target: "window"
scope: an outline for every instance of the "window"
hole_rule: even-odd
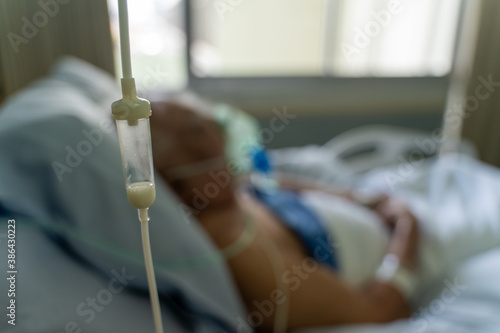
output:
[[[192,0],[191,12],[193,25],[191,49],[193,73],[197,76],[206,77],[315,76],[379,77],[438,76],[446,75],[451,69],[453,50],[461,1],[453,0],[270,0]]]
[[[138,90],[178,89],[183,87],[187,84],[186,57],[186,38],[184,26],[184,5],[182,0],[128,0],[132,62],[134,74]],[[111,28],[115,44],[117,69],[121,65],[119,49],[118,0],[108,0],[111,19]],[[120,67],[116,73],[121,73]]]
[[[250,111],[269,110],[274,106],[284,104],[306,110],[330,111],[369,110],[399,111],[406,108],[413,112],[421,109],[437,111],[443,108],[448,86],[448,75],[452,67],[455,41],[461,13],[462,0],[166,0],[129,0],[131,38],[134,73],[140,89],[156,90],[181,88],[187,85],[205,96],[233,103]],[[117,0],[109,0],[114,34],[118,36]]]

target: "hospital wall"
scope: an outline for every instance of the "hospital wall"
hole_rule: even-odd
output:
[[[61,0],[50,2],[43,2],[27,0],[4,1],[0,1],[0,103],[2,98],[16,92],[34,80],[47,74],[52,63],[63,54],[73,55],[85,60],[113,74],[115,70],[111,37],[109,30],[110,24],[106,0],[93,0],[77,1]]]

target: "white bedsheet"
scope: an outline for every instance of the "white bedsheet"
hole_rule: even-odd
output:
[[[500,249],[496,249],[478,256],[429,285],[422,293],[422,300],[427,300],[426,305],[416,309],[412,318],[381,325],[354,325],[336,328],[328,328],[300,331],[300,333],[496,333],[500,332]],[[451,288],[446,283],[452,283],[457,277],[466,289]]]
[[[454,267],[464,259],[470,256],[500,245],[500,172],[463,156],[451,156],[440,160],[430,168],[426,167],[415,171],[415,176],[406,180],[401,178],[399,184],[392,182],[391,171],[384,170],[375,172],[360,182],[364,188],[373,189],[404,198],[418,217],[422,230],[420,249],[420,275],[423,280],[438,276],[446,270]],[[389,245],[389,235],[377,215],[365,208],[324,192],[308,191],[303,194],[303,199],[321,217],[331,234],[342,268],[342,274],[346,280],[354,285],[362,284],[374,273]]]
[[[500,246],[500,170],[490,167],[466,156],[454,155],[440,159],[429,167],[416,168],[405,177],[401,177],[397,183],[388,181],[395,172],[384,170],[368,174],[358,185],[374,189],[379,189],[402,198],[407,201],[413,211],[419,218],[423,230],[421,251],[422,277],[427,278],[440,275],[447,270],[452,269],[465,259],[493,248]]]
[[[340,267],[340,274],[344,281],[354,286],[360,286],[369,280],[374,274],[386,253],[389,242],[389,234],[380,218],[372,211],[346,199],[323,192],[315,191],[307,191],[301,195],[304,201],[321,219],[324,223],[325,228],[330,234],[330,240]]]
[[[393,176],[398,175],[398,168],[375,171],[360,180],[358,187],[380,190],[401,196],[409,203],[415,213],[421,218],[424,231],[421,247],[421,276],[424,281],[413,302],[414,314],[409,320],[403,320],[387,325],[367,325],[321,330],[308,330],[307,332],[333,332],[337,333],[392,332],[500,332],[500,171],[464,156],[449,156],[427,167],[416,168],[396,183],[389,181]]]

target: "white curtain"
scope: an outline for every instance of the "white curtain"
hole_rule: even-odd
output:
[[[114,62],[107,4],[106,0],[63,0],[45,1],[23,0],[1,0],[0,5],[0,100],[22,88],[35,79],[45,75],[54,61],[62,55],[67,54],[76,56],[96,65],[114,75]]]

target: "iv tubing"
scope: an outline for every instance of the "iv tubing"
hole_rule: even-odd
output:
[[[143,248],[145,262],[150,296],[154,319],[156,333],[163,333],[163,329],[161,313],[158,294],[157,289],[154,272],[150,243],[148,221],[149,221],[148,210],[147,208],[138,210],[139,218],[141,225],[141,229]]]
[[[127,0],[118,0],[119,10],[120,41],[122,64],[123,77],[121,81],[122,85],[123,99],[113,103],[112,108],[112,114],[114,119],[118,121],[126,120],[129,127],[138,126],[141,119],[147,119],[151,114],[150,102],[137,98],[135,82],[132,75],[130,43],[128,16]],[[142,207],[143,203],[134,203],[129,196],[129,202],[138,209],[138,213],[141,229],[144,257],[155,328],[155,333],[163,333],[163,327],[159,299],[155,278],[151,250],[148,224],[149,220],[148,212],[148,208]],[[150,206],[154,201],[154,186],[152,191]],[[151,183],[153,186],[153,179],[151,178]],[[124,153],[122,149],[122,158]],[[127,187],[127,195],[129,194]],[[146,194],[141,192],[143,196]]]
[[[122,70],[124,79],[130,79],[134,76],[132,76],[131,53],[130,48],[129,25],[127,4],[127,0],[119,0],[119,17],[120,39],[120,44],[122,63]]]

